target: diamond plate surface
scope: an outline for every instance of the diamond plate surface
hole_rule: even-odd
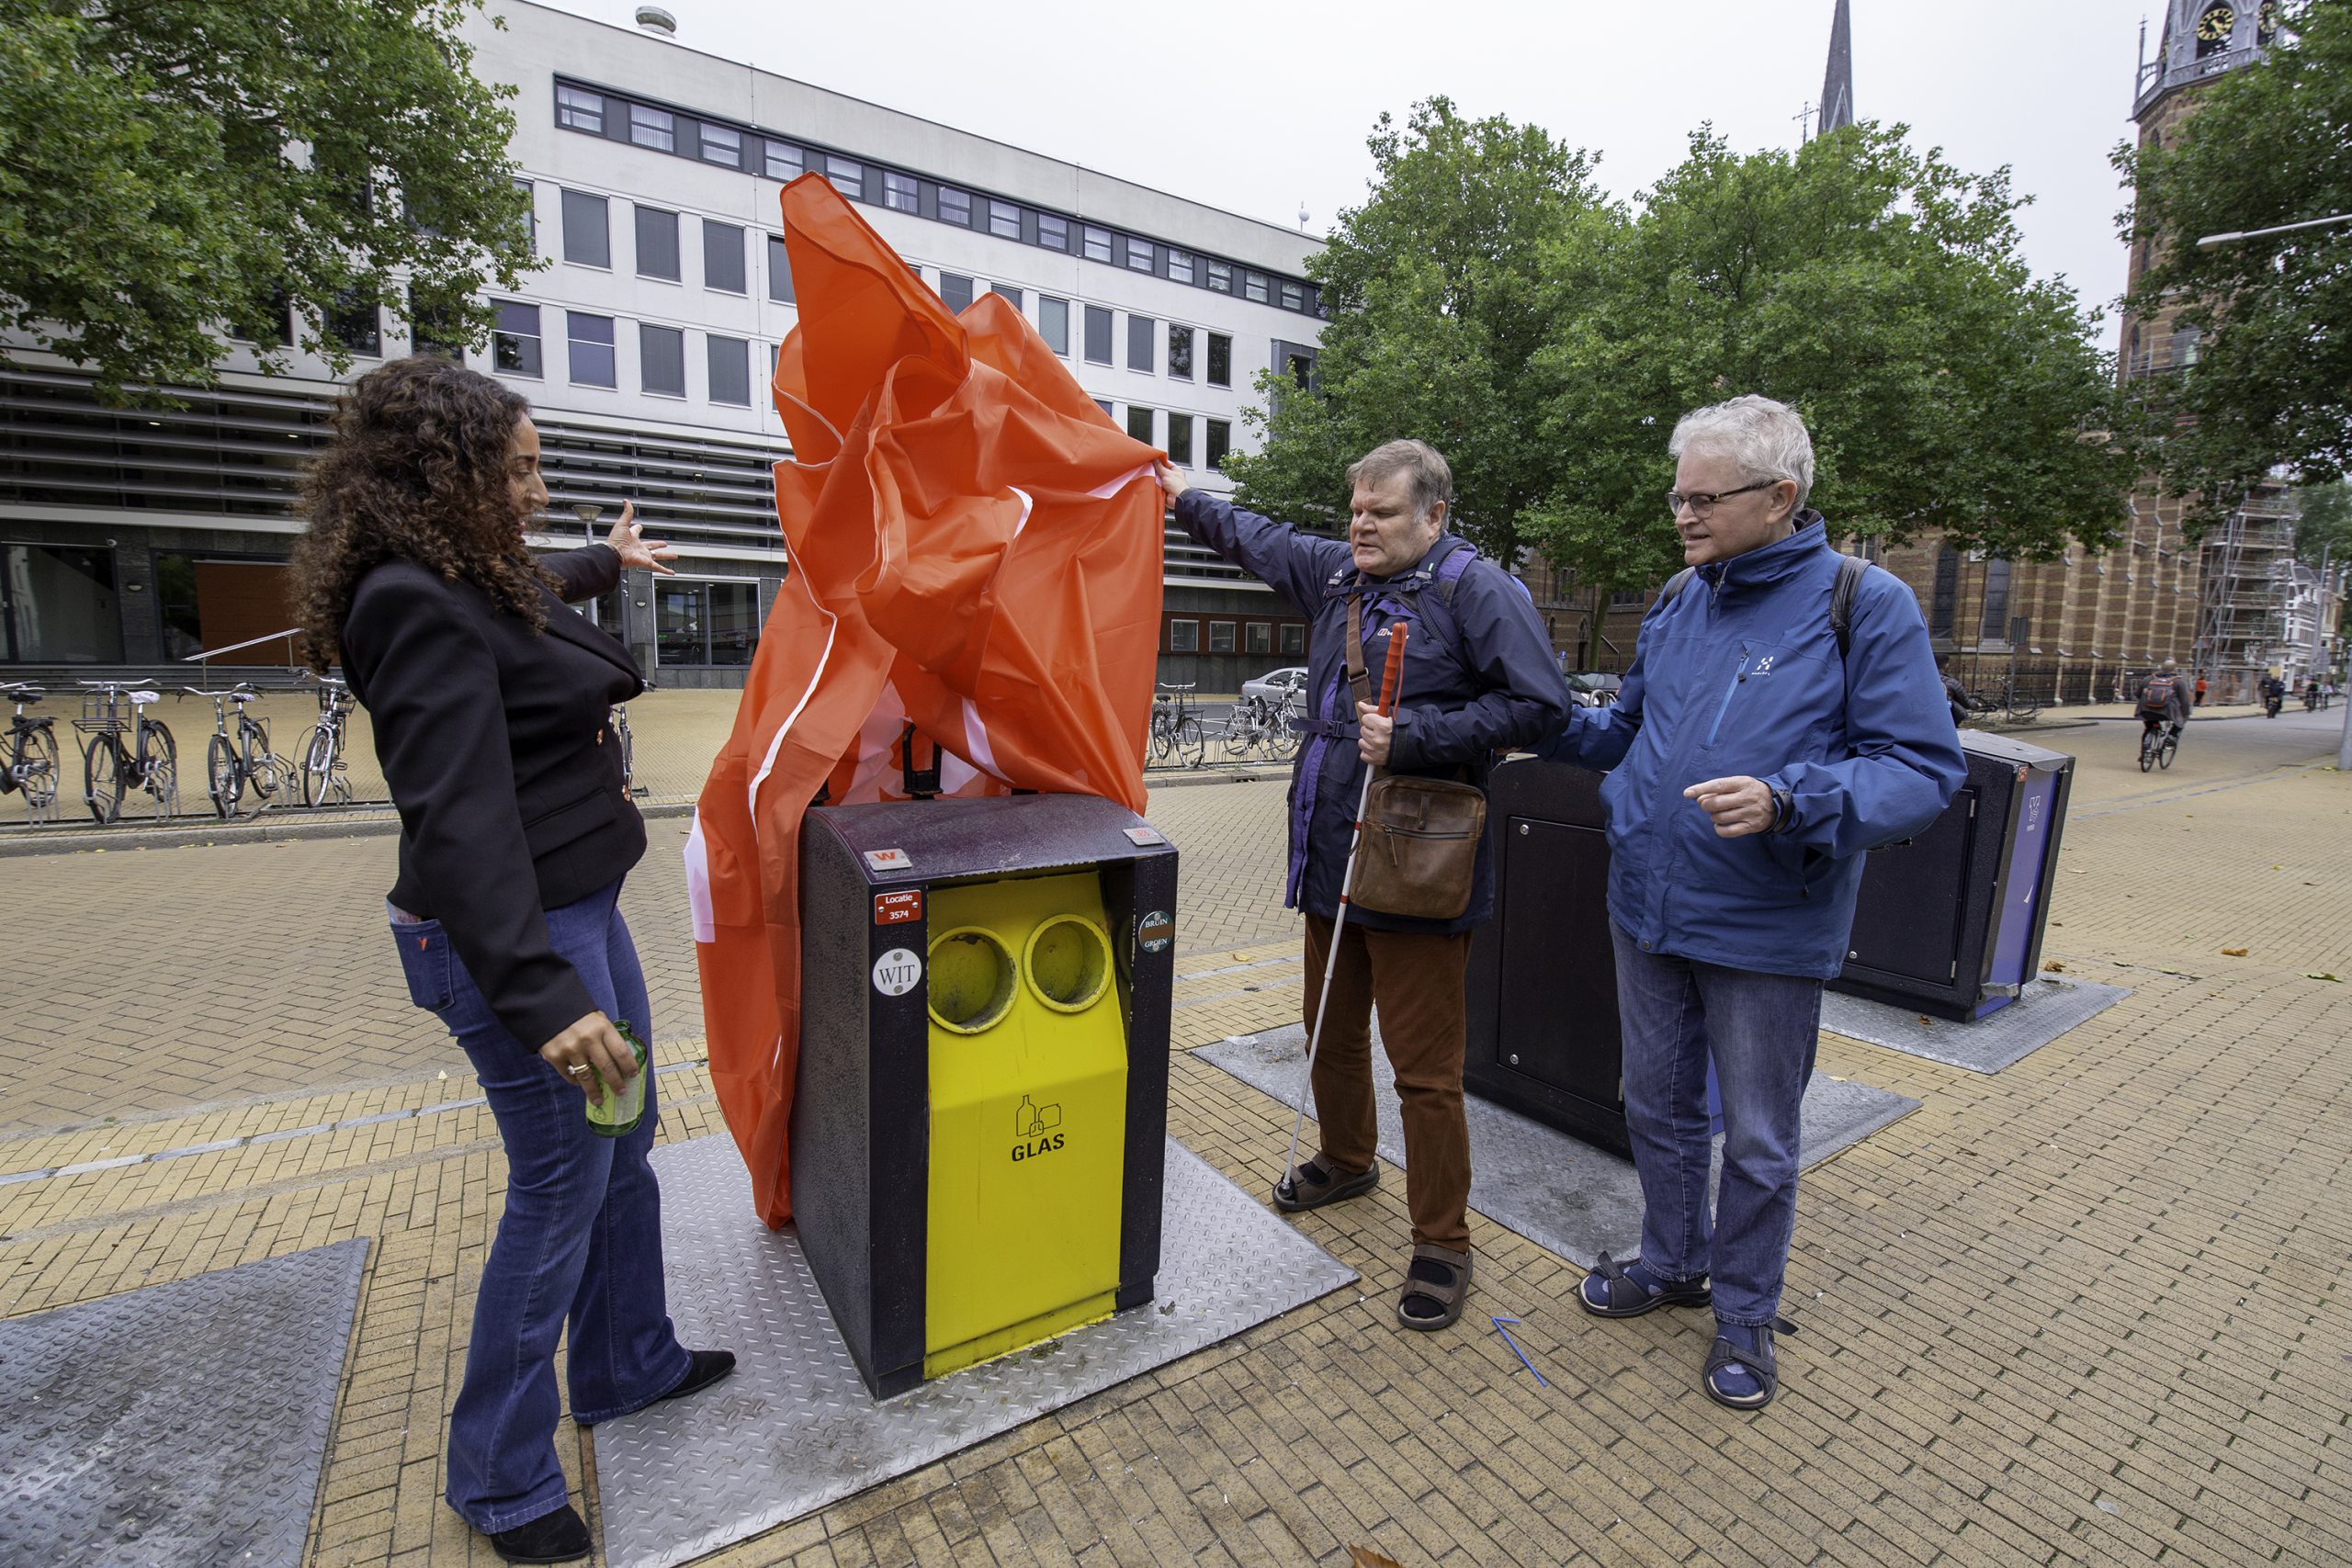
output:
[[[1637,1252],[1643,1202],[1632,1162],[1472,1095],[1464,1100],[1474,1172],[1469,1205],[1496,1222],[1589,1269],[1603,1249],[1622,1258]],[[1815,1072],[1804,1098],[1801,1149],[1804,1166],[1816,1164],[1918,1107],[1917,1100]],[[1229,1038],[1192,1053],[1294,1107],[1304,1077],[1304,1027],[1293,1025],[1259,1034]],[[1407,1163],[1393,1070],[1381,1051],[1373,1052],[1380,1156],[1401,1168]],[[1278,1148],[1266,1158],[1265,1179],[1274,1180],[1282,1152]],[[1302,1141],[1302,1153],[1312,1152],[1312,1136]]]
[[[2094,982],[2038,978],[2027,983],[2015,1001],[1983,1019],[1965,1022],[1929,1019],[1914,1010],[1828,991],[1823,998],[1822,1027],[1839,1034],[1977,1073],[1997,1073],[2130,995],[2129,989]]]
[[[650,1568],[688,1561],[787,1521],[1248,1329],[1358,1279],[1356,1274],[1170,1139],[1167,1146],[1162,1259],[1155,1303],[878,1403],[866,1393],[791,1232],[769,1233],[753,1215],[746,1175],[730,1139],[718,1135],[658,1148],[652,1157],[661,1179],[671,1313],[686,1344],[733,1348],[739,1369],[709,1393],[602,1423],[593,1429],[606,1557],[614,1568]]]
[[[298,1565],[302,1560],[369,1244],[359,1238],[0,1323],[0,1563],[109,1568],[196,1564]]]

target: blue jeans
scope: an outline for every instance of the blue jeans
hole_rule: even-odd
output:
[[[1792,1230],[1799,1166],[1802,1103],[1816,1056],[1822,984],[1819,980],[1736,969],[1646,952],[1612,921],[1623,1045],[1623,1074],[1628,1131],[1645,1205],[1640,1257],[1657,1276],[1677,1281],[1713,1274],[1713,1312],[1725,1324],[1770,1324],[1778,1310]],[[1709,1186],[1712,1144],[1704,1080],[1713,1054],[1725,1133],[1720,1190],[1711,1216]]]
[[[500,1130],[509,1168],[506,1204],[481,1280],[463,1382],[450,1416],[447,1500],[472,1527],[488,1533],[510,1529],[565,1506],[568,1488],[552,1443],[560,1408],[552,1359],[569,1323],[568,1374],[573,1419],[585,1425],[644,1406],[679,1385],[691,1365],[667,1314],[658,1188],[649,1160],[658,1122],[654,1089],[649,1080],[642,1120],[628,1136],[607,1139],[590,1131],[582,1092],[497,1021],[436,920],[391,923],[413,1001],[434,1013],[468,1054]],[[651,1040],[650,1006],[640,964],[616,904],[620,883],[546,914],[553,951],[576,967],[596,1006]]]

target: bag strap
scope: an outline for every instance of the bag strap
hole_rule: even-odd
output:
[[[1851,615],[1860,582],[1871,564],[1861,558],[1841,553],[1830,599],[1829,620],[1842,660],[1849,652]],[[1657,604],[1664,606],[1684,591],[1696,574],[1696,568],[1685,567],[1671,577],[1661,590]]]
[[[1345,668],[1354,702],[1360,704],[1373,702],[1369,673],[1363,658],[1361,643],[1363,623],[1362,611],[1362,593],[1351,592],[1347,600],[1348,614],[1343,652]],[[1352,705],[1341,722],[1353,722],[1356,710]]]

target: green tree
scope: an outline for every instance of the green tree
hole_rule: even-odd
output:
[[[1568,458],[1566,483],[1534,508],[1529,529],[1548,558],[1575,571],[1601,606],[1610,589],[1651,586],[1679,563],[1661,498],[1673,478],[1667,439],[1681,412],[1739,393],[1757,392],[1796,406],[1813,433],[1818,467],[1813,502],[1841,533],[1901,539],[1936,529],[1956,545],[2009,557],[2054,558],[2075,538],[2097,549],[2115,536],[2137,463],[2133,421],[2091,335],[2096,323],[2063,281],[2035,280],[2020,256],[2007,170],[1975,177],[1906,146],[1905,128],[1859,125],[1786,152],[1736,154],[1710,129],[1693,134],[1686,160],[1645,193],[1633,222],[1575,229],[1554,247],[1555,337],[1537,358],[1535,380],[1551,389],[1551,440]]]
[[[1265,433],[1264,450],[1227,460],[1244,504],[1307,525],[1335,525],[1345,517],[1344,467],[1370,447],[1397,436],[1419,436],[1446,455],[1455,472],[1454,525],[1491,558],[1515,565],[1522,550],[1521,520],[1532,503],[1558,488],[1562,463],[1544,434],[1543,389],[1531,383],[1531,363],[1549,336],[1544,259],[1549,242],[1598,205],[1588,158],[1539,130],[1497,118],[1467,120],[1442,96],[1416,106],[1401,130],[1384,114],[1369,141],[1378,175],[1369,200],[1342,213],[1327,248],[1308,265],[1329,310],[1317,368],[1317,395],[1306,395],[1277,373],[1259,378],[1266,407],[1245,415]]]
[[[2278,464],[2307,484],[2352,472],[2352,223],[2199,249],[2194,240],[2352,213],[2352,0],[2316,0],[2290,8],[2275,47],[2261,59],[2198,89],[2199,102],[2169,145],[2119,150],[2115,161],[2133,190],[2133,209],[2120,220],[2127,238],[2148,246],[2152,260],[2127,303],[2143,318],[2177,306],[2177,324],[2198,328],[2203,336],[2195,364],[2148,387],[2153,408],[2179,421],[2162,446],[2161,469],[2167,490],[2222,510]]]
[[[423,315],[439,342],[482,342],[490,308],[475,298],[492,274],[508,289],[535,264],[506,148],[514,125],[502,89],[475,79],[459,26],[477,0],[0,0],[0,325],[96,372],[99,395],[119,400],[159,383],[210,384],[221,331],[274,345],[289,299],[298,308],[300,343],[343,368],[349,355],[320,332],[323,312],[339,305],[383,304],[404,320]]]
[[[2338,565],[2352,563],[2352,481],[2304,487],[2296,495],[2301,516],[2296,527],[2296,556],[2302,562],[2317,567],[2325,558]]]

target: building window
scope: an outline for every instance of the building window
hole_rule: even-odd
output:
[[[764,171],[767,177],[785,183],[798,177],[806,171],[802,154],[798,148],[780,142],[771,141],[765,143]]]
[[[1191,254],[1171,248],[1168,254],[1168,276],[1171,281],[1186,284],[1193,283],[1195,268],[1194,259]]]
[[[1022,312],[1024,301],[1024,293],[1021,288],[1001,284],[991,283],[985,286],[988,290],[1006,299],[1015,312]]]
[[[1194,620],[1171,620],[1169,624],[1169,649],[1173,652],[1196,652],[1199,647],[1199,623]]]
[[[610,317],[568,310],[567,321],[570,380],[575,385],[612,388],[616,386],[614,319]]]
[[[525,224],[527,246],[534,256],[537,254],[537,243],[535,184],[528,179],[519,177],[513,180],[514,185],[523,197],[524,204],[523,220]]]
[[[1148,408],[1132,405],[1127,409],[1126,429],[1132,438],[1151,445],[1154,437],[1154,411]]]
[[[889,209],[912,213],[920,211],[919,185],[914,176],[886,170],[883,176],[884,206]]]
[[[0,660],[32,663],[114,663],[123,660],[121,602],[116,585],[113,556],[109,550],[40,544],[0,544]]]
[[[675,151],[674,118],[670,112],[633,104],[629,108],[630,141],[637,145],[665,152]]]
[[[656,661],[662,665],[741,667],[750,664],[759,634],[759,584],[753,581],[689,581],[663,578],[656,582]]]
[[[1125,239],[1125,265],[1129,269],[1148,273],[1154,270],[1154,246],[1148,242],[1130,238]]]
[[[1283,623],[1279,628],[1279,651],[1284,655],[1303,656],[1306,650],[1306,627],[1302,623]]]
[[[1169,416],[1167,449],[1170,461],[1181,466],[1191,466],[1193,462],[1193,415],[1171,412]]]
[[[1293,282],[1285,281],[1281,285],[1280,297],[1283,308],[1295,311],[1303,310],[1305,302],[1301,286]]]
[[[369,357],[381,355],[380,317],[375,299],[346,291],[323,311],[322,326],[327,338],[350,353]]]
[[[570,264],[609,268],[610,260],[606,199],[601,196],[566,189],[561,194],[564,258]]]
[[[1207,334],[1206,379],[1209,385],[1230,388],[1231,383],[1231,338],[1225,334],[1211,333]]]
[[[1244,275],[1244,294],[1247,299],[1255,302],[1264,303],[1269,301],[1269,280],[1264,275],[1250,272]]]
[[[748,406],[751,400],[748,343],[744,340],[711,334],[707,337],[710,400],[715,403]]]
[[[1251,654],[1266,654],[1272,651],[1272,626],[1267,622],[1248,622],[1244,627],[1244,650]]]
[[[938,191],[937,210],[940,220],[959,226],[969,227],[972,220],[972,198],[969,193],[947,186],[941,186]]]
[[[770,300],[787,303],[795,302],[794,288],[786,246],[782,237],[771,235],[767,240],[768,276],[767,291]]]
[[[2005,640],[2008,627],[2010,563],[2003,559],[1992,559],[1985,563],[1979,636],[1981,641]]]
[[[1061,217],[1041,213],[1037,217],[1037,244],[1053,251],[1067,253],[1069,247],[1069,222]]]
[[[1128,321],[1127,367],[1130,370],[1150,373],[1155,368],[1156,320],[1148,317],[1129,315]]]
[[[498,300],[496,304],[496,323],[492,344],[494,369],[503,373],[536,378],[543,374],[542,344],[539,307],[516,301]]]
[[[1039,302],[1038,329],[1046,343],[1057,355],[1067,356],[1069,352],[1069,302],[1063,299],[1041,295]]]
[[[1114,414],[1114,405],[1110,400],[1099,398],[1092,400],[1107,420],[1112,418]]]
[[[682,398],[686,394],[683,330],[640,323],[640,362],[642,389],[649,394]]]
[[[1941,547],[1937,557],[1930,610],[1931,637],[1949,641],[1955,623],[1961,556],[1958,550],[1948,545]]]
[[[1016,240],[1021,239],[1021,212],[1017,206],[1000,201],[991,200],[989,204],[989,229],[991,235]]]
[[[682,280],[678,218],[674,212],[640,206],[635,208],[635,230],[638,276],[676,282]]]
[[[700,153],[703,161],[731,169],[742,168],[742,140],[741,132],[732,129],[703,122],[700,127]]]
[[[559,85],[556,90],[558,121],[560,126],[602,136],[605,127],[605,100],[602,96],[573,87]]]
[[[1084,348],[1086,361],[1108,366],[1113,363],[1113,312],[1108,309],[1088,304],[1084,309]]]
[[[1235,622],[1219,620],[1209,622],[1209,636],[1208,651],[1213,654],[1229,654],[1235,650]]]
[[[1220,469],[1230,450],[1230,423],[1223,420],[1208,419],[1205,423],[1204,461],[1207,467]]]
[[[973,280],[968,276],[943,272],[941,272],[938,292],[950,310],[959,314],[971,304],[974,295]]]
[[[826,177],[843,196],[860,201],[865,200],[865,172],[863,164],[858,162],[829,154],[826,159]]]
[[[748,293],[745,251],[745,231],[741,227],[705,219],[703,227],[706,288],[740,295]]]
[[[1232,270],[1227,264],[1213,260],[1205,263],[1205,274],[1206,287],[1213,291],[1229,294],[1233,291]]]
[[[1083,253],[1087,259],[1106,263],[1112,261],[1112,238],[1108,231],[1085,225],[1082,229]]]
[[[1168,343],[1168,372],[1173,378],[1193,379],[1194,329],[1171,323],[1169,329]]]
[[[442,356],[460,365],[464,364],[464,346],[449,325],[450,311],[447,308],[432,305],[423,300],[412,285],[409,294],[409,311],[413,349],[414,353]]]

